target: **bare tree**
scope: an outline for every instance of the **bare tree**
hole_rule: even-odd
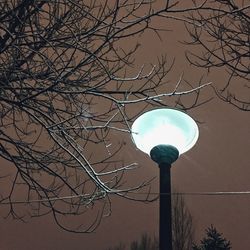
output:
[[[176,250],[190,250],[192,247],[193,242],[194,238],[194,232],[193,221],[192,216],[185,202],[184,197],[180,193],[176,192],[173,196],[172,214],[173,240],[173,249]]]
[[[146,30],[158,35],[161,31],[150,22],[154,19],[172,18],[174,13],[182,13],[189,10],[177,8],[177,2],[166,1],[166,4],[154,8],[154,2],[146,0],[137,1],[125,0],[119,1],[87,0],[8,0],[0,2],[0,108],[1,112],[0,127],[0,156],[14,165],[8,179],[12,182],[7,192],[1,195],[1,204],[9,205],[9,215],[15,218],[23,218],[16,210],[16,205],[22,203],[31,205],[32,216],[40,216],[51,213],[59,227],[74,232],[92,232],[98,225],[102,217],[110,213],[110,196],[114,194],[131,199],[136,199],[128,193],[137,191],[148,185],[148,181],[136,184],[132,187],[123,183],[123,174],[137,168],[135,163],[124,164],[120,154],[123,143],[111,141],[115,134],[131,133],[130,125],[134,118],[145,109],[152,107],[174,105],[173,98],[177,102],[181,96],[193,94],[194,102],[192,106],[196,105],[200,89],[206,85],[188,86],[180,88],[182,79],[174,85],[168,85],[166,77],[173,63],[168,63],[165,56],[159,59],[157,65],[152,65],[147,72],[143,66],[137,67],[134,63],[139,45],[139,38]],[[90,223],[84,220],[80,226],[79,219],[75,219],[77,224],[73,224],[75,216],[91,211],[91,208],[96,208]],[[142,201],[149,201],[147,195]]]
[[[186,27],[192,39],[189,44],[194,45],[196,52],[188,51],[187,56],[190,63],[198,67],[205,68],[209,71],[212,69],[225,67],[228,73],[228,79],[222,87],[217,85],[216,94],[223,100],[229,102],[240,109],[248,111],[250,110],[249,92],[250,66],[250,8],[249,1],[219,0],[209,0],[197,11],[193,12],[189,17],[190,22],[185,22],[187,23]],[[246,98],[239,98],[234,92],[236,83],[239,88],[243,87],[247,93]],[[197,45],[201,48],[201,53],[197,53]]]
[[[175,191],[172,197],[172,236],[173,234],[172,244],[173,250],[191,250],[193,246],[194,238],[194,228],[193,223],[192,216],[187,206],[184,198],[182,194]],[[145,233],[141,237],[139,241],[133,241],[130,245],[129,250],[159,250],[159,242],[158,238],[151,238],[151,236]],[[123,250],[127,249],[125,245],[121,243],[117,246],[112,248],[106,250]]]

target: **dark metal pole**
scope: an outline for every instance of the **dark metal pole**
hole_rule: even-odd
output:
[[[171,213],[172,215],[171,202],[171,166],[170,164],[162,163],[163,164],[159,164],[160,172],[160,213],[159,218],[160,222],[159,231],[159,236],[160,250],[172,250],[172,219]]]
[[[152,148],[150,152],[151,159],[156,162],[157,162],[160,169],[160,205],[159,203],[160,210],[159,221],[160,219],[159,225],[160,223],[159,230],[159,240],[160,250],[172,250],[172,219],[171,215],[172,211],[171,204],[171,164],[178,159],[179,155],[178,149],[171,145],[166,145],[158,145]]]

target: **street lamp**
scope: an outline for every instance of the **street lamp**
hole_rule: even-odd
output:
[[[161,108],[146,112],[137,118],[132,125],[131,132],[132,130],[132,138],[137,148],[151,156],[151,159],[157,163],[160,169],[160,217],[159,234],[160,250],[172,250],[172,231],[171,208],[171,175],[170,171],[172,163],[178,159],[179,155],[191,149],[197,141],[199,133],[198,127],[195,121],[185,113],[175,109],[165,108]]]

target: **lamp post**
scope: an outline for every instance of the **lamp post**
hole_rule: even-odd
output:
[[[132,138],[137,148],[150,155],[151,159],[158,164],[160,171],[160,206],[159,236],[160,250],[172,250],[172,240],[171,191],[171,164],[178,159],[179,155],[187,151],[193,147],[197,140],[199,134],[198,127],[194,120],[189,116],[181,111],[175,109],[165,108],[148,111],[138,117],[134,122],[131,129],[132,131]]]

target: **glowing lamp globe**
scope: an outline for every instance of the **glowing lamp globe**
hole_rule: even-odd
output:
[[[196,123],[190,116],[183,112],[175,109],[165,108],[161,108],[146,112],[137,118],[132,125],[132,138],[137,148],[146,153],[152,156],[150,151],[154,148],[159,145],[167,145],[178,150],[179,155],[187,151],[193,147],[196,142],[198,138],[199,132],[198,127]]]

